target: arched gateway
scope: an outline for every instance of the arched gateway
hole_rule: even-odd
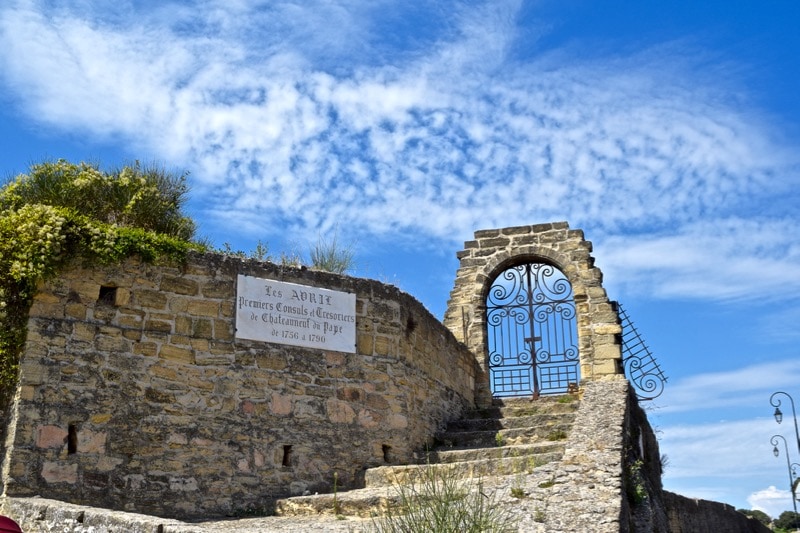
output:
[[[585,381],[622,373],[621,356],[620,323],[615,303],[609,301],[602,283],[602,272],[594,266],[590,242],[586,241],[581,230],[571,230],[566,222],[478,231],[458,255],[460,265],[443,323],[475,354],[482,371],[476,384],[476,403],[480,406],[490,406],[493,397],[532,395],[563,392]]]
[[[515,396],[539,396],[539,394],[562,393],[578,385],[578,352],[576,324],[576,311],[571,285],[562,272],[554,266],[539,262],[525,262],[506,269],[492,281],[485,301],[490,387],[494,397]]]

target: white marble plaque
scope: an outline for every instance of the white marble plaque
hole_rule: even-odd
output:
[[[356,352],[355,315],[356,298],[355,294],[248,276],[237,275],[236,321],[236,338],[352,353]]]

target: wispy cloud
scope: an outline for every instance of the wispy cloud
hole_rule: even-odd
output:
[[[1,78],[31,115],[50,127],[125,138],[132,146],[192,171],[196,207],[205,221],[264,235],[270,232],[313,235],[339,225],[355,235],[388,236],[421,234],[452,246],[476,229],[565,219],[604,242],[603,269],[638,286],[656,287],[659,295],[724,299],[800,293],[800,277],[787,267],[798,261],[800,242],[779,199],[796,193],[798,158],[773,137],[762,115],[739,108],[737,90],[719,74],[703,74],[678,44],[589,64],[556,54],[539,55],[523,62],[515,52],[520,2],[424,2],[402,7],[394,2],[331,2],[281,3],[205,1],[183,7],[171,4],[155,5],[151,14],[124,6],[101,12],[95,3],[66,2],[58,9],[38,0],[15,0],[0,8]],[[391,31],[418,20],[419,32]]]
[[[800,295],[800,269],[795,268],[800,260],[800,242],[789,236],[795,233],[796,220],[788,218],[776,219],[730,217],[700,222],[687,222],[680,229],[639,235],[615,236],[603,240],[600,253],[603,267],[614,272],[615,286],[626,292],[640,292],[642,287],[647,287],[658,296],[666,298],[674,297],[731,300],[758,296],[763,300]]]
[[[770,395],[777,390],[793,391],[800,376],[800,361],[788,360],[693,376],[671,383],[658,402],[661,406],[651,410],[649,418],[658,431],[660,451],[669,458],[663,481],[667,489],[691,497],[730,502],[747,503],[776,517],[792,502],[776,493],[763,492],[764,487],[784,483],[788,489],[787,451],[791,462],[795,462],[797,455],[791,410],[785,397],[780,398],[786,419],[779,426],[772,416],[773,408],[769,402]],[[782,435],[786,440],[786,446],[778,439],[779,457],[773,455],[772,435]],[[767,497],[777,496],[774,502]]]
[[[772,452],[773,448],[770,437],[781,432],[773,419],[747,419],[727,422],[706,422],[662,427],[659,436],[661,453],[668,458],[664,478],[664,485],[666,489],[689,497],[728,502],[738,507],[743,506],[746,500],[752,508],[758,508],[775,517],[791,506],[791,500],[781,493],[770,493],[770,497],[777,497],[776,501],[769,501],[762,491],[763,487],[777,484],[788,489],[788,472],[786,464],[786,449],[781,445],[777,459]],[[793,441],[787,438],[790,456],[795,457]]]
[[[792,390],[800,380],[800,360],[792,359],[761,364],[713,373],[697,374],[669,384],[662,397],[657,400],[660,413],[668,414],[691,411],[750,408],[761,405],[765,415],[772,413],[768,401],[770,394],[777,390]]]

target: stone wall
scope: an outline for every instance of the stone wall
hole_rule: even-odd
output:
[[[199,253],[182,266],[151,266],[132,260],[111,268],[72,268],[57,280],[41,287],[30,312],[27,343],[21,362],[20,382],[10,420],[3,469],[4,492],[9,496],[39,495],[69,502],[176,517],[200,517],[268,510],[272,498],[298,493],[331,490],[336,472],[339,488],[356,487],[365,468],[382,464],[411,462],[439,428],[474,404],[475,357],[418,302],[395,288],[373,281]],[[236,275],[241,274],[356,294],[356,354],[243,340],[235,337]]]
[[[663,490],[661,481],[662,471],[658,441],[628,382],[621,375],[586,383],[583,388],[583,397],[567,442],[565,455],[559,465],[545,465],[552,482],[550,487],[534,492],[533,497],[543,498],[546,517],[542,530],[551,533],[585,531],[609,533],[698,533],[713,532],[728,533],[743,532],[763,533],[770,531],[763,524],[740,513],[727,504],[687,498]],[[529,521],[520,527],[520,531],[536,531],[536,524]]]
[[[465,243],[465,249],[457,254],[460,264],[443,323],[475,353],[481,366],[481,373],[478,379],[476,400],[483,408],[491,404],[489,380],[485,302],[488,291],[494,279],[506,269],[524,262],[541,262],[553,265],[563,272],[572,285],[578,320],[577,324],[579,345],[580,373],[582,381],[590,381],[611,375],[622,374],[619,317],[602,284],[603,273],[594,266],[591,242],[585,240],[582,230],[571,230],[566,222],[477,231],[474,240]]]
[[[757,520],[738,512],[731,506],[723,503],[691,498],[664,491],[664,500],[668,510],[670,533],[688,533],[712,531],[716,533],[768,533],[772,530]]]

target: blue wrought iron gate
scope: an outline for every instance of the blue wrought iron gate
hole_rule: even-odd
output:
[[[571,285],[561,271],[551,265],[540,263],[526,263],[505,270],[493,281],[486,300],[487,336],[489,355],[490,386],[494,397],[504,397],[562,393],[567,391],[570,384],[577,384],[579,380],[579,355],[577,343],[576,312]]]

